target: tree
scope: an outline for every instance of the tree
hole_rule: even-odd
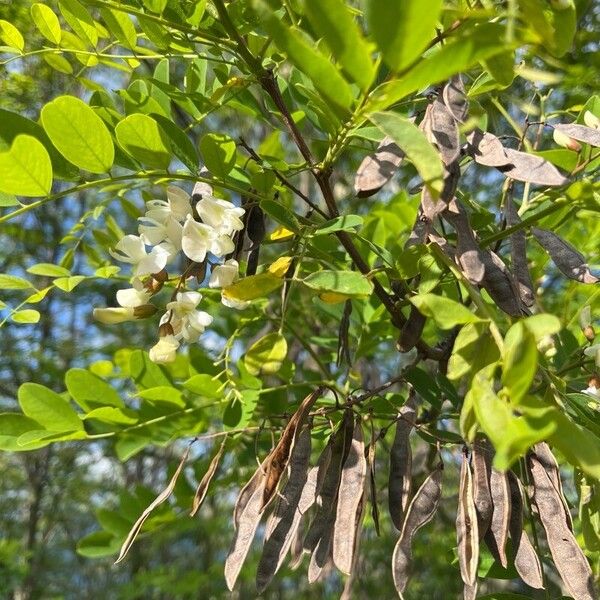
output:
[[[290,548],[294,563],[309,553],[308,577],[324,594],[367,595],[435,597],[464,588],[465,597],[508,590],[534,598],[540,589],[592,599],[600,561],[598,379],[599,350],[594,331],[598,279],[587,263],[597,258],[600,101],[593,93],[598,71],[593,52],[598,9],[589,2],[530,0],[500,2],[266,1],[225,2],[62,0],[56,4],[33,3],[28,18],[17,9],[0,22],[10,93],[0,124],[0,220],[7,245],[0,282],[6,339],[0,441],[11,475],[6,491],[26,486],[14,465],[24,455],[32,488],[27,566],[13,559],[16,540],[2,549],[14,596],[39,597],[38,518],[44,502],[46,481],[79,458],[102,455],[122,474],[91,501],[101,528],[78,541],[80,556],[117,556],[122,579],[112,588],[117,597],[221,597],[238,582],[240,597],[256,597],[256,586],[286,598],[291,571],[276,573]],[[81,494],[97,485],[80,469],[62,480]],[[30,65],[49,81],[37,96],[22,81]],[[10,348],[30,349],[35,335],[36,356],[29,361]],[[24,116],[21,106],[30,96],[44,99]],[[200,574],[187,556],[191,548],[206,569]],[[236,497],[233,528],[227,505]],[[294,596],[315,592],[303,583]],[[43,516],[55,523],[51,501]],[[208,536],[192,537],[196,527],[206,528]],[[249,551],[254,536],[265,541]],[[65,511],[64,531],[73,530]]]

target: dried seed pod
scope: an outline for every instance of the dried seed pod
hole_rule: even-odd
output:
[[[254,248],[261,244],[265,235],[265,229],[264,214],[259,205],[255,205],[250,209],[247,221],[246,232],[252,243],[252,248]]]
[[[523,528],[523,498],[519,480],[513,472],[509,471],[507,474],[511,499],[511,515],[509,528],[513,551],[515,568],[524,582],[529,586],[536,589],[544,589],[543,576],[541,564],[536,552],[526,532]]]
[[[421,207],[419,208],[416,219],[408,239],[405,243],[404,248],[405,250],[413,246],[426,243],[431,224],[431,220],[426,217]]]
[[[301,564],[304,553],[303,545],[305,525],[309,515],[305,513],[301,515],[297,525],[291,536],[292,539],[290,549],[291,559],[289,565],[292,570],[296,570]]]
[[[499,167],[507,165],[510,161],[500,140],[494,135],[488,132],[484,132],[480,129],[476,129],[467,136],[470,151],[476,163],[484,166]]]
[[[534,452],[528,456],[528,466],[533,486],[534,501],[537,508],[539,518],[546,533],[547,542],[555,565],[570,595],[576,600],[593,600],[597,598],[592,571],[572,532],[568,528],[563,517],[562,502],[546,470]]]
[[[258,246],[250,251],[248,254],[246,269],[245,274],[247,276],[255,275],[257,271],[259,261],[260,251],[260,247]]]
[[[206,496],[210,484],[217,470],[219,463],[224,451],[227,438],[227,436],[225,436],[218,451],[212,459],[206,472],[197,487],[193,501],[190,516],[195,516],[200,508]]]
[[[375,472],[375,461],[376,439],[372,436],[367,452],[367,464],[369,475],[370,498],[371,504],[371,514],[374,524],[374,526],[377,536],[380,536],[379,511],[377,496],[377,490]]]
[[[237,529],[239,524],[241,515],[244,511],[248,503],[258,488],[264,489],[265,470],[267,463],[267,459],[265,459],[256,470],[250,479],[240,491],[234,507],[233,520],[234,528]]]
[[[365,448],[361,420],[357,418],[348,454],[343,466],[339,488],[334,530],[332,556],[335,565],[343,574],[350,574],[353,558],[353,552],[355,547],[356,521],[363,495],[367,468],[367,462],[365,456]]]
[[[459,497],[456,524],[458,548],[458,554],[461,576],[465,585],[474,586],[476,582],[479,557],[479,538],[477,517],[473,494],[473,485],[472,476],[466,451],[463,451],[463,456],[460,475]]]
[[[477,596],[478,586],[476,581],[473,586],[465,584],[463,587],[463,600],[476,600]]]
[[[493,557],[505,568],[508,564],[506,550],[506,545],[508,537],[511,512],[511,501],[506,473],[504,473],[492,468],[490,478],[490,487],[493,504],[493,509],[492,518],[489,530],[484,537],[484,539]]]
[[[533,284],[529,270],[526,251],[526,236],[524,230],[519,230],[510,235],[512,269],[515,275],[519,289],[521,299],[524,305],[530,307],[534,304],[535,298],[535,294]],[[512,198],[507,196],[505,211],[506,217],[506,222],[509,227],[516,225],[521,222]]]
[[[316,501],[321,489],[326,474],[328,470],[332,455],[332,442],[330,441],[321,454],[316,465],[309,470],[308,476],[298,504],[298,509],[301,514],[305,514]]]
[[[493,508],[493,503],[489,483],[491,472],[491,460],[492,450],[487,439],[476,439],[473,445],[471,458],[473,473],[473,495],[478,521],[478,532],[480,540],[488,531],[492,520]]]
[[[412,557],[412,540],[415,533],[432,519],[437,509],[441,496],[443,466],[441,462],[426,479],[417,491],[409,505],[400,536],[395,547],[392,559],[392,565],[394,584],[401,598],[409,579],[409,569]]]
[[[546,186],[562,186],[568,181],[558,170],[554,165],[541,157],[508,148],[505,148],[505,152],[508,158],[508,164],[497,168],[507,177],[528,183]]]
[[[414,347],[421,337],[426,322],[426,318],[416,307],[411,306],[409,317],[401,329],[397,344],[397,348],[399,351],[404,353],[409,351]]]
[[[573,532],[573,523],[571,513],[564,493],[558,464],[550,448],[546,442],[540,442],[534,445],[533,449],[539,461],[544,467],[555,489],[561,500],[564,509],[565,521],[569,529]]]
[[[445,211],[455,195],[460,177],[460,170],[458,162],[454,161],[444,166],[444,171],[443,188],[439,198],[434,200],[428,188],[424,187],[421,194],[420,210],[429,221],[434,219]]]
[[[458,125],[453,115],[439,96],[429,105],[428,110],[424,119],[425,124],[424,131],[430,142],[438,148],[442,161],[446,165],[451,164],[458,158],[460,150],[459,135]]]
[[[571,124],[558,124],[553,127],[557,130],[573,139],[580,141],[595,147],[600,147],[600,130],[599,130],[582,125],[573,123]]]
[[[593,275],[585,261],[584,256],[572,246],[553,232],[533,227],[530,229],[539,243],[550,256],[558,269],[566,276],[571,279],[584,283],[592,284],[598,282],[599,278]]]
[[[467,119],[469,106],[461,74],[456,74],[444,87],[442,93],[443,102],[448,110],[457,122],[463,122]]]
[[[390,515],[395,526],[398,530],[402,529],[404,516],[410,497],[412,479],[411,475],[412,453],[409,437],[416,421],[416,405],[414,393],[412,389],[407,400],[400,410],[400,417],[396,423],[395,437],[390,452],[390,461],[388,487],[388,503]]]
[[[373,155],[368,156],[364,159],[359,167],[355,177],[354,186],[355,191],[359,197],[367,197],[373,195],[387,183],[398,169],[405,156],[404,152],[399,148],[391,138],[386,136],[381,142]]]
[[[258,593],[262,593],[279,569],[292,542],[292,536],[302,516],[298,509],[298,504],[307,480],[311,448],[311,433],[310,426],[305,425],[297,435],[289,461],[287,482],[282,492],[276,509],[272,514],[267,524],[265,535],[265,541],[261,558],[257,569],[256,584]]]
[[[337,366],[341,365],[342,361],[344,361],[349,365],[351,364],[351,360],[349,338],[350,317],[352,312],[352,304],[351,300],[346,300],[342,317],[340,321],[338,336],[338,348],[336,362]]]
[[[174,491],[175,486],[189,454],[190,447],[189,445],[182,457],[178,466],[167,486],[143,512],[137,520],[131,529],[121,547],[118,558],[115,562],[115,565],[123,560],[131,547],[143,525],[145,521],[155,508],[166,501]]]

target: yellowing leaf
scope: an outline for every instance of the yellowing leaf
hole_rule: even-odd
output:
[[[332,292],[325,292],[321,294],[320,293],[319,297],[322,301],[328,304],[335,304],[344,302],[353,297],[348,295]]]
[[[279,258],[268,267],[268,272],[278,277],[283,278],[287,272],[291,263],[294,257],[284,256]]]
[[[248,371],[252,375],[267,374],[273,374],[278,372],[287,354],[287,342],[280,332],[268,334],[253,344],[248,350],[244,358],[244,363]]]
[[[288,229],[282,226],[279,226],[270,234],[269,239],[272,241],[282,241],[293,237],[294,233]]]
[[[268,272],[246,277],[223,289],[223,293],[224,297],[235,300],[247,301],[266,296],[283,285],[283,279]]]

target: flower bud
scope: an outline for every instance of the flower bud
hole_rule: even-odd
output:
[[[578,152],[581,150],[581,144],[574,139],[557,129],[554,129],[553,134],[554,141],[559,145],[573,151]]]
[[[596,129],[600,129],[600,119],[590,111],[588,109],[584,114],[583,118],[585,125],[591,128]]]
[[[106,324],[116,324],[124,322],[131,321],[136,319],[134,308],[114,307],[116,308],[95,308],[93,311],[93,318],[99,322]]]
[[[583,329],[583,333],[585,337],[588,341],[593,341],[595,338],[595,331],[593,327],[594,326],[588,325]]]
[[[173,335],[166,335],[160,337],[159,341],[150,349],[149,356],[152,361],[156,363],[169,363],[175,361],[176,357],[176,352],[180,345]]]

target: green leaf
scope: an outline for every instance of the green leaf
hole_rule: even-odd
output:
[[[115,451],[120,461],[125,462],[152,443],[152,440],[150,436],[126,434],[128,435],[121,435],[115,444]]]
[[[59,96],[42,108],[41,115],[42,125],[56,148],[67,160],[81,168],[94,173],[105,173],[109,171],[113,163],[114,157],[114,148],[111,136],[106,126],[100,117],[86,104],[81,100],[72,96]]]
[[[137,41],[137,35],[135,27],[129,15],[119,11],[105,8],[101,8],[100,11],[102,18],[110,31],[122,45],[132,50],[136,47]]]
[[[16,323],[25,324],[33,324],[39,322],[40,318],[40,314],[39,311],[31,309],[26,309],[24,310],[20,310],[13,312],[10,316],[11,320]]]
[[[73,73],[73,68],[71,64],[65,57],[59,54],[44,54],[43,57],[44,61],[54,69],[59,72],[69,75]]]
[[[368,89],[373,80],[375,72],[374,66],[371,60],[371,47],[364,39],[356,22],[345,3],[340,0],[306,0],[305,7],[306,13],[312,26],[319,35],[323,37],[330,50],[345,72],[354,81],[364,90]]]
[[[118,123],[115,129],[116,138],[121,147],[131,156],[146,165],[161,169],[167,169],[171,161],[171,154],[167,138],[155,119],[147,115],[137,113],[127,117]]]
[[[162,115],[152,114],[153,118],[157,121],[162,131],[165,135],[171,154],[177,158],[188,168],[190,172],[195,173],[198,171],[199,161],[199,155],[194,145],[187,135],[172,121]]]
[[[373,290],[373,284],[363,275],[359,273],[351,271],[333,271],[325,270],[312,273],[301,281],[308,287],[321,292],[329,292],[346,296],[357,297],[365,297],[370,295]]]
[[[545,313],[541,313],[527,317],[520,321],[531,333],[538,343],[543,338],[558,333],[561,329],[561,323],[558,317],[554,315]]]
[[[504,348],[502,383],[507,389],[508,395],[511,403],[517,405],[529,390],[537,369],[538,355],[535,337],[522,321],[514,324],[508,331],[505,337]]]
[[[11,207],[20,205],[20,203],[13,194],[7,194],[3,192],[0,192],[0,207]]]
[[[163,385],[149,388],[139,391],[136,396],[154,403],[158,402],[161,403],[173,404],[177,406],[184,407],[186,402],[183,400],[181,392],[172,386]]]
[[[40,32],[47,40],[54,44],[59,44],[61,40],[61,30],[59,21],[57,16],[50,7],[42,3],[37,2],[32,5],[30,10],[33,21]]]
[[[444,172],[443,165],[438,152],[429,142],[422,131],[417,128],[410,120],[398,114],[389,112],[372,113],[369,118],[382,132],[391,137],[406,155],[408,159],[412,162],[434,197],[438,198],[443,188],[443,176]]]
[[[182,384],[184,388],[194,394],[211,398],[217,398],[221,396],[222,392],[218,391],[221,386],[221,382],[210,375],[206,374],[199,374],[191,377]]]
[[[261,374],[266,375],[274,374],[278,372],[287,354],[287,342],[283,335],[277,331],[266,335],[254,343],[247,351],[244,358],[244,363],[248,372],[252,375],[256,376]]]
[[[18,444],[18,439],[26,432],[38,430],[42,427],[38,422],[21,414],[15,413],[0,413],[0,450],[13,452],[25,449]],[[42,443],[40,446],[46,445]]]
[[[122,425],[130,425],[138,422],[138,417],[135,412],[127,409],[123,409],[110,406],[106,406],[93,409],[81,418],[85,420],[95,419],[106,423]]]
[[[18,29],[11,23],[5,20],[0,20],[0,39],[6,43],[9,47],[14,48],[23,53],[24,48],[24,38]]]
[[[313,42],[309,42],[297,28],[288,26],[267,5],[263,0],[256,0],[255,5],[259,12],[262,19],[262,24],[273,39],[278,48],[285,53],[291,62],[311,79],[316,89],[322,93],[332,103],[343,108],[349,108],[353,101],[353,91],[333,64],[322,54],[316,49]]]
[[[24,383],[18,389],[18,400],[24,414],[38,422],[44,429],[54,432],[64,432],[83,431],[83,425],[79,417],[66,400],[56,393],[42,385],[33,383]]]
[[[577,18],[575,6],[572,1],[568,1],[566,7],[562,1],[561,6],[556,8],[551,7],[544,0],[519,0],[519,6],[525,21],[540,43],[555,56],[559,57],[565,54],[571,47],[577,26]]]
[[[95,47],[98,41],[98,32],[92,18],[83,5],[76,0],[59,0],[59,8],[65,20],[73,30],[78,37],[85,43]]]
[[[295,233],[300,233],[301,227],[296,216],[292,211],[282,204],[273,200],[265,199],[260,202],[260,206],[265,213],[281,224],[287,229]]]
[[[438,326],[443,329],[450,329],[457,325],[471,323],[481,322],[480,318],[463,305],[451,299],[430,293],[425,293],[409,298],[410,302],[425,316],[433,318]]]
[[[414,60],[419,58],[430,42],[435,36],[435,29],[443,4],[442,0],[403,0],[399,1],[379,0],[367,0],[366,12],[369,29],[383,55],[384,60],[393,71],[398,72],[410,65]]]
[[[314,235],[323,235],[338,231],[352,231],[356,228],[360,228],[363,223],[363,218],[358,215],[349,214],[351,215],[344,215],[330,220],[321,225],[315,230]]]
[[[223,423],[226,429],[245,428],[250,421],[259,399],[259,390],[244,390],[241,394],[241,398],[233,398],[226,407],[223,414]]]
[[[69,270],[61,266],[49,263],[38,263],[33,265],[27,269],[27,272],[36,275],[52,277],[67,277],[71,274]]]
[[[111,533],[107,531],[97,531],[88,535],[79,541],[77,545],[77,553],[88,558],[98,558],[112,555],[117,553],[122,543],[121,539],[116,537]]]
[[[260,274],[247,277],[241,279],[235,283],[223,289],[223,295],[227,298],[240,301],[249,301],[266,296],[282,286],[284,282],[283,278],[278,277],[270,273],[266,272]]]
[[[0,191],[11,194],[30,197],[45,196],[50,192],[52,184],[52,165],[48,154],[44,146],[34,137],[27,135],[18,135],[13,141],[12,145],[8,151],[0,153]]]
[[[116,390],[102,379],[85,369],[77,368],[71,368],[65,375],[65,384],[69,393],[73,399],[81,408],[87,412],[95,408],[107,406],[111,406],[119,408],[124,408],[125,406]]]
[[[58,288],[66,292],[70,292],[80,283],[85,279],[85,276],[72,276],[68,277],[61,277],[54,280],[54,285]]]
[[[236,155],[236,143],[231,137],[225,134],[213,133],[207,133],[201,139],[199,145],[203,160],[206,167],[212,174],[220,178],[226,177],[235,165]]]
[[[467,324],[461,328],[454,343],[452,353],[448,363],[447,377],[452,381],[457,381],[475,373],[487,366],[498,361],[500,357],[499,349],[489,332],[489,323],[483,321]]]
[[[130,375],[134,380],[139,389],[146,389],[161,386],[171,386],[171,382],[161,367],[150,360],[148,354],[140,350],[136,350],[131,353],[129,360],[129,367]]]
[[[28,281],[20,277],[11,275],[0,274],[0,290],[9,289],[29,289],[33,288],[32,284]]]

